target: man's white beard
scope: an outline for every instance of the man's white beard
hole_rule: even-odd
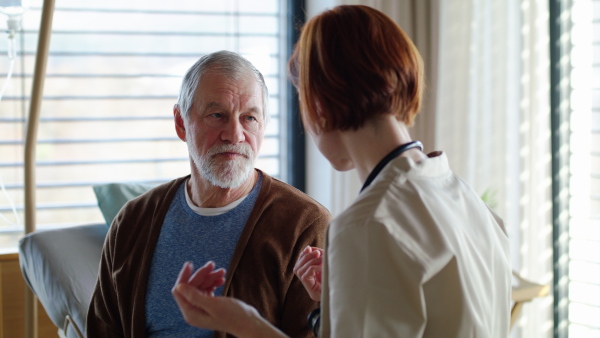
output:
[[[242,185],[248,178],[254,168],[255,155],[249,145],[236,145],[220,144],[210,148],[206,155],[200,155],[197,148],[193,147],[188,147],[193,161],[203,177],[207,179],[213,185],[223,188],[236,188]],[[214,155],[225,152],[233,152],[246,156],[244,157],[236,156],[236,158],[231,160],[217,160]]]

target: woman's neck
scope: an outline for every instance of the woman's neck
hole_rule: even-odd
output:
[[[402,122],[398,122],[392,115],[387,115],[369,122],[363,127],[355,131],[345,131],[341,133],[341,138],[356,169],[362,183],[364,183],[369,174],[384,157],[401,145],[412,141],[407,128]],[[404,152],[401,156],[411,157],[415,162],[419,162],[427,156],[418,149],[414,148]]]

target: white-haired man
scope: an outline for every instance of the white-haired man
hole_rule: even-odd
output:
[[[267,89],[262,75],[250,62],[236,53],[221,51],[202,57],[189,69],[183,80],[178,102],[174,108],[175,129],[179,138],[187,144],[190,158],[191,174],[162,185],[127,203],[112,223],[103,251],[98,280],[87,317],[87,337],[225,337],[223,333],[197,329],[186,324],[171,294],[171,290],[183,263],[211,261],[228,268],[225,284],[214,293],[240,298],[252,305],[273,324],[291,336],[302,337],[311,335],[306,323],[306,315],[319,305],[311,300],[298,279],[294,278],[293,267],[301,251],[307,246],[322,247],[324,233],[331,216],[326,209],[296,189],[253,167],[264,136],[267,114]]]

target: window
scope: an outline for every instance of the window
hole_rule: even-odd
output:
[[[555,284],[555,337],[585,337],[600,336],[600,325],[597,320],[600,316],[600,222],[600,32],[600,0],[551,1],[551,20],[553,68],[552,72],[553,92],[553,156],[554,198]]]
[[[597,321],[600,316],[600,253],[600,54],[598,49],[600,45],[600,0],[573,0],[571,42],[571,97],[570,176],[569,250],[569,311],[569,337],[600,336],[600,325]]]
[[[257,166],[274,177],[288,181],[287,135],[289,86],[284,69],[289,54],[287,1],[273,0],[252,1],[242,0],[206,1],[188,0],[162,1],[158,0],[85,2],[72,0],[56,0],[38,137],[36,178],[37,182],[37,228],[64,226],[103,221],[91,185],[113,182],[136,182],[159,183],[190,173],[186,145],[177,138],[172,119],[172,107],[176,101],[181,79],[188,68],[202,55],[222,49],[232,50],[248,58],[264,75],[269,91],[269,108],[270,118]],[[22,30],[16,37],[18,55],[14,74],[0,103],[0,175],[5,188],[0,194],[0,247],[14,247],[23,230],[23,146],[34,67],[42,0],[32,0],[30,9],[23,16]],[[0,59],[0,76],[5,79],[6,59]],[[0,48],[2,55],[6,55],[7,48],[5,42]],[[18,217],[14,216],[11,201],[15,206]]]

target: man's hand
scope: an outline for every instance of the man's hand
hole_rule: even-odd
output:
[[[323,256],[323,250],[319,248],[307,246],[301,253],[294,267],[294,273],[300,280],[312,299],[319,302],[321,298],[321,289],[322,285],[321,280]]]

